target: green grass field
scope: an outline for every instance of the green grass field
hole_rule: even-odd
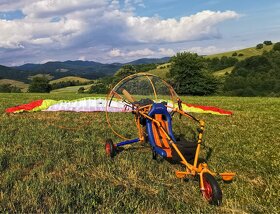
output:
[[[214,150],[208,162],[212,169],[218,171],[235,171],[237,175],[234,181],[229,185],[219,181],[223,193],[223,204],[220,208],[208,205],[200,195],[198,181],[183,181],[175,177],[175,171],[182,167],[161,160],[153,161],[150,149],[139,145],[128,147],[112,160],[105,156],[104,145],[104,139],[111,138],[116,143],[119,139],[112,134],[106,123],[105,113],[41,112],[10,115],[4,113],[5,108],[43,98],[60,99],[73,99],[87,96],[78,94],[56,94],[0,94],[0,145],[0,212],[87,212],[112,213],[277,213],[279,209],[279,162],[280,146],[279,142],[280,98],[248,98],[226,97],[182,97],[186,102],[204,105],[212,105],[234,111],[234,116],[217,116],[205,114],[195,115],[206,121],[205,144]],[[131,132],[130,120],[131,114],[116,114],[116,118],[121,117],[117,122],[124,132]],[[184,127],[175,117],[174,122],[174,130],[188,131],[192,123],[183,120]],[[202,157],[207,154],[202,151]]]

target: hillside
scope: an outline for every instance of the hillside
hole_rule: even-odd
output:
[[[34,75],[37,73],[44,74],[48,74],[54,77],[54,79],[62,78],[68,76],[76,76],[84,78],[93,79],[97,79],[97,78],[105,76],[114,74],[121,66],[120,64],[104,64],[92,61],[86,61],[76,60],[78,61],[53,62],[49,62],[42,64],[27,64],[20,66],[14,68],[19,69],[33,74]]]
[[[213,75],[217,77],[223,77],[227,74],[230,74],[234,68],[234,66],[226,68],[225,69],[213,72]]]
[[[216,57],[219,58],[220,58],[223,56],[232,57],[232,54],[236,52],[238,54],[243,54],[243,56],[237,56],[235,57],[239,60],[243,60],[249,57],[254,56],[258,56],[262,54],[263,54],[264,51],[271,51],[273,47],[273,45],[268,45],[270,46],[263,45],[265,46],[261,49],[256,49],[256,47],[252,47],[238,50],[232,51],[216,54],[206,56],[204,57],[212,59]],[[155,69],[149,71],[149,73],[151,73],[159,76],[163,78],[166,78],[166,75],[169,71],[170,63],[166,63],[159,66]],[[218,77],[223,77],[226,72],[230,74],[233,68],[234,67],[229,67],[218,71],[215,71],[213,74]]]
[[[156,75],[164,79],[166,79],[166,74],[169,72],[170,66],[171,63],[167,63],[157,66],[157,68],[149,71],[147,72],[155,75]]]
[[[143,58],[139,59],[126,63],[107,63],[107,64],[91,61],[80,61],[82,60],[70,61],[70,60],[62,62],[58,61],[49,62],[42,64],[34,64],[30,63],[19,66],[13,67],[9,67],[0,65],[0,79],[11,79],[21,81],[26,83],[30,83],[30,78],[39,74],[42,75],[48,75],[55,79],[63,78],[68,76],[72,76],[79,77],[87,79],[97,79],[101,77],[113,75],[116,71],[124,65],[129,64],[137,65],[148,64],[158,64],[166,62],[171,58],[165,57],[163,58]]]
[[[139,65],[144,64],[160,64],[165,63],[169,61],[171,57],[165,57],[163,58],[144,58],[133,61],[126,63],[125,64]]]
[[[231,57],[233,53],[242,54],[244,55],[242,56],[237,56],[235,57],[239,60],[242,60],[252,56],[255,56],[263,54],[264,51],[271,51],[273,47],[273,45],[263,45],[265,46],[261,49],[256,49],[256,47],[252,47],[238,50],[232,51],[216,54],[205,56],[208,58],[214,58],[216,57],[221,58],[223,56]]]
[[[0,65],[0,79],[5,79],[16,80],[24,82],[28,82],[28,76],[30,75],[29,72],[26,72],[19,69],[12,68],[5,66]]]
[[[80,77],[72,76],[68,76],[66,77],[65,77],[57,79],[50,81],[50,84],[62,82],[71,81],[79,81],[81,83],[85,83],[90,81],[92,80]]]
[[[9,84],[13,86],[15,86],[21,89],[22,91],[23,92],[27,92],[28,88],[29,85],[23,82],[15,80],[7,79],[0,79],[0,85],[3,84]]]
[[[84,87],[86,91],[87,90],[91,88],[90,87],[94,84],[90,84],[88,85],[72,86],[62,88],[53,90],[49,93],[77,93],[80,87]]]

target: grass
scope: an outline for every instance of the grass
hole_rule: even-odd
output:
[[[171,63],[167,63],[157,66],[157,68],[149,71],[147,72],[155,75],[158,76],[163,79],[166,79],[166,75],[169,71],[170,69]]]
[[[94,84],[90,84],[88,85],[72,86],[62,88],[53,90],[52,89],[51,93],[63,93],[61,94],[66,93],[77,93],[79,88],[82,87],[84,87],[86,91],[87,90]]]
[[[256,47],[252,47],[239,50],[232,51],[216,54],[210,55],[206,57],[211,58],[217,57],[220,58],[223,56],[232,57],[232,54],[236,52],[238,54],[243,54],[243,56],[237,56],[235,57],[239,60],[243,60],[249,57],[254,56],[260,55],[265,51],[271,51],[273,47],[273,45],[263,45],[265,46],[261,49],[256,49]]]
[[[10,85],[15,86],[21,89],[22,89],[23,92],[27,92],[29,85],[23,82],[15,80],[7,79],[0,79],[0,85],[3,84],[12,84]]]
[[[82,83],[88,82],[92,80],[90,80],[85,78],[73,76],[69,76],[65,77],[57,79],[50,81],[50,84],[62,82],[73,81],[78,81]]]
[[[234,67],[234,66],[226,68],[225,69],[213,72],[213,75],[217,77],[223,77],[227,74],[226,73],[230,74],[232,71]]]
[[[171,63],[167,63],[157,66],[157,68],[149,71],[147,72],[153,74],[160,77],[164,79],[166,79],[166,74],[169,72]]]
[[[197,182],[193,181],[186,182],[176,178],[174,172],[181,166],[172,165],[165,161],[153,161],[150,148],[137,145],[128,147],[112,160],[106,157],[104,151],[104,139],[112,138],[114,142],[118,142],[118,138],[114,136],[106,124],[105,113],[43,112],[8,115],[3,112],[5,108],[42,98],[63,99],[73,99],[83,97],[88,95],[70,94],[0,94],[0,109],[1,113],[0,122],[0,212],[88,212],[113,213],[277,213],[279,209],[279,160],[280,146],[279,142],[280,98],[199,97],[183,97],[190,103],[217,106],[234,111],[234,115],[229,117],[201,114],[196,116],[206,121],[205,143],[214,150],[208,162],[213,169],[219,171],[235,171],[238,175],[232,184],[225,184],[219,180],[224,196],[222,207],[214,207],[209,205],[202,199]],[[131,132],[130,120],[131,114],[114,114],[116,121],[125,133]],[[174,122],[174,130],[188,131],[179,122],[175,117]],[[184,125],[189,128],[190,122],[183,120]]]

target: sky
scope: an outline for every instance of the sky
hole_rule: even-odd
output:
[[[205,55],[250,47],[267,40],[275,42],[280,41],[280,0],[275,0],[0,0],[0,64],[10,66],[21,65],[27,63],[43,63],[50,61],[83,60],[96,61],[104,63],[127,62],[141,58],[156,58],[174,55],[179,52],[187,51]]]

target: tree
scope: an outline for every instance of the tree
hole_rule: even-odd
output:
[[[136,68],[132,65],[129,64],[122,66],[115,74],[114,76],[118,79],[123,79],[125,77],[136,73]]]
[[[274,44],[273,50],[276,51],[280,51],[280,42],[278,42]]]
[[[232,54],[233,57],[238,55],[237,52],[235,52],[233,53]]]
[[[33,78],[29,86],[28,91],[28,92],[43,93],[49,93],[51,89],[51,85],[49,83],[49,79],[47,77],[43,76],[36,76],[38,77],[33,77]]]
[[[264,41],[263,44],[268,45],[272,45],[272,42],[270,41]]]
[[[168,76],[170,79],[171,83],[179,94],[203,95],[213,94],[217,89],[218,85],[218,81],[211,75],[206,72],[206,63],[204,58],[194,53],[182,52],[184,53],[179,53],[171,59],[172,65]]]
[[[97,83],[92,85],[89,90],[89,93],[102,94],[107,94],[108,90],[109,90],[107,86],[106,84],[105,86],[105,84],[101,82],[97,82]]]
[[[1,84],[0,87],[0,92],[3,93],[21,93],[21,89],[17,87],[10,84]]]
[[[280,51],[271,51],[258,56],[253,56],[239,62],[235,66],[233,70],[230,74],[226,76],[224,86],[224,92],[229,95],[240,96],[280,96],[280,59]]]
[[[262,45],[261,43],[257,45],[256,48],[257,49],[262,49],[263,47],[263,43]]]
[[[80,87],[78,90],[78,93],[84,93],[85,89],[84,87]]]

